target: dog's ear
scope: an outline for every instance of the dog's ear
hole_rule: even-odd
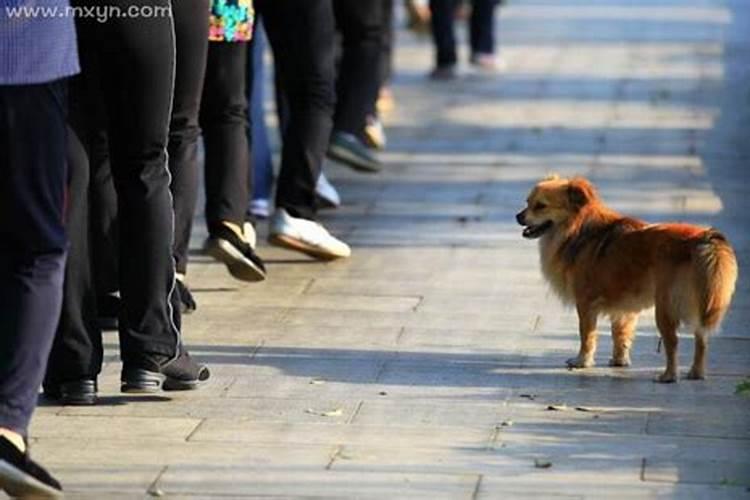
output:
[[[596,197],[596,192],[594,187],[587,179],[580,177],[575,177],[569,181],[568,188],[568,201],[574,208],[579,209],[586,205]]]

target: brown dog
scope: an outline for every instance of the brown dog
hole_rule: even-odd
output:
[[[538,183],[527,197],[527,207],[516,215],[517,222],[524,226],[523,237],[530,239],[539,238],[542,272],[556,294],[567,304],[575,305],[579,318],[580,348],[578,356],[567,361],[570,368],[593,367],[597,337],[596,324],[598,315],[608,315],[611,319],[614,348],[610,366],[630,366],[630,352],[639,311],[655,305],[656,323],[666,350],[666,369],[656,380],[660,382],[676,382],[678,373],[677,348],[677,329],[681,324],[693,330],[695,337],[694,363],[687,375],[688,379],[705,379],[705,358],[709,333],[717,327],[730,305],[738,272],[736,257],[726,238],[716,230],[685,224],[650,224],[620,215],[603,204],[592,184],[584,178],[563,179],[553,176]]]

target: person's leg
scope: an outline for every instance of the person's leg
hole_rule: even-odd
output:
[[[252,80],[250,100],[250,120],[251,128],[249,140],[251,140],[251,166],[253,170],[252,187],[252,201],[265,200],[265,210],[261,211],[262,203],[251,203],[248,211],[254,216],[269,216],[267,203],[271,196],[273,184],[273,167],[271,151],[265,119],[264,103],[265,95],[265,73],[264,54],[267,43],[264,29],[259,17],[257,17],[251,51],[252,67]]]
[[[430,0],[432,34],[436,52],[436,68],[454,67],[457,62],[456,42],[454,30],[454,16],[456,0]]]
[[[361,136],[365,125],[365,117],[373,109],[377,96],[381,78],[380,67],[381,36],[384,29],[385,7],[383,0],[360,0],[353,2],[346,0],[334,0],[333,4],[336,18],[336,26],[342,36],[342,53],[336,86],[337,96],[334,117],[334,130]]]
[[[331,0],[311,0],[300,3],[292,0],[259,0],[256,4],[264,20],[267,34],[275,55],[276,67],[289,109],[287,126],[284,132],[280,174],[277,183],[276,206],[288,211],[292,216],[313,219],[316,211],[314,191],[323,158],[330,136],[334,103],[334,24]]]
[[[248,140],[248,115],[246,77],[248,70],[248,42],[210,42],[205,86],[200,116],[205,148],[206,219],[209,235],[205,249],[208,254],[226,265],[233,277],[243,281],[262,281],[266,275],[264,264],[245,237],[244,226],[248,206],[252,172]]]
[[[67,244],[63,224],[63,206],[65,179],[65,82],[59,81],[48,84],[21,86],[0,86],[0,332],[0,427],[25,436],[37,399],[37,392],[43,377],[61,308],[63,272]]]
[[[494,22],[495,9],[497,5],[497,0],[473,0],[472,5],[472,12],[470,22],[470,34],[471,56],[473,62],[477,62],[477,58],[483,56],[491,56],[495,51]]]
[[[178,276],[182,277],[187,273],[188,250],[199,186],[198,142],[200,131],[198,119],[205,72],[208,47],[208,28],[209,0],[174,1],[173,8],[176,48],[175,80],[173,104],[168,143],[169,167],[172,178],[170,186],[173,198],[175,217],[175,231],[174,254]]]
[[[241,227],[244,221],[248,201],[249,169],[250,159],[249,155],[246,83],[248,43],[210,42],[209,47],[208,63],[200,119],[204,139],[205,156],[206,219],[209,230],[223,222],[229,222]]]
[[[164,14],[151,17],[113,18],[95,28],[99,30],[99,52],[102,65],[102,83],[107,110],[111,163],[117,194],[120,232],[120,288],[122,303],[119,325],[121,356],[123,360],[123,391],[158,391],[163,383],[177,389],[192,389],[209,376],[208,370],[190,359],[180,342],[179,309],[174,307],[174,267],[172,258],[173,226],[172,200],[169,189],[170,178],[166,163],[166,152],[173,89],[175,44],[171,16]],[[168,0],[147,0],[146,4],[161,13],[172,6]],[[144,5],[142,0],[119,0],[115,3],[125,12],[132,5]],[[84,18],[81,22],[96,22]]]

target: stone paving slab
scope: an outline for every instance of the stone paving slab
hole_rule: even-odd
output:
[[[496,21],[507,68],[501,75],[481,75],[461,62],[457,81],[440,83],[425,79],[433,61],[429,41],[398,29],[394,90],[398,108],[384,117],[390,139],[383,173],[367,177],[330,162],[325,172],[343,195],[342,208],[322,214],[324,224],[354,246],[353,258],[325,264],[266,244],[267,226],[259,224],[259,253],[268,262],[269,280],[260,284],[238,283],[200,250],[207,233],[202,215],[197,214],[188,280],[200,307],[183,321],[190,352],[211,366],[212,379],[201,391],[144,396],[120,395],[117,334],[105,333],[105,365],[99,380],[102,401],[95,407],[59,407],[43,401],[32,425],[33,453],[62,479],[70,498],[394,498],[727,499],[750,498],[750,397],[735,394],[736,385],[750,375],[750,284],[744,276],[750,257],[750,102],[750,11],[745,0],[576,0],[509,0]],[[536,244],[523,240],[514,218],[533,183],[550,172],[590,177],[613,208],[650,221],[687,221],[718,227],[733,242],[740,262],[740,276],[732,310],[709,346],[709,380],[664,386],[651,381],[664,366],[652,310],[642,314],[629,370],[607,367],[612,342],[602,319],[596,368],[568,372],[563,362],[578,349],[576,312],[561,306],[540,276]],[[693,341],[684,331],[679,346],[683,374],[691,361]]]

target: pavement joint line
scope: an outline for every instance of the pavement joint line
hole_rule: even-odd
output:
[[[196,425],[188,434],[185,439],[185,442],[190,442],[195,434],[202,428],[207,419],[208,418],[202,418]]]
[[[483,475],[481,474],[480,473],[477,477],[476,483],[473,491],[471,497],[472,500],[477,500],[479,496],[483,479]]]
[[[324,469],[329,471],[332,469],[333,465],[343,450],[343,445],[339,444],[337,444],[332,454],[331,455],[329,460]]]
[[[406,333],[406,327],[402,326],[399,331],[399,332],[395,341],[396,346],[402,345],[401,344]]]
[[[646,482],[646,470],[647,460],[645,457],[641,459],[640,476],[640,481],[642,482]]]
[[[360,412],[364,404],[364,400],[359,400],[361,401],[358,401],[357,405],[351,416],[347,419],[347,425],[349,425],[353,424]]]
[[[159,491],[158,486],[157,488],[158,483],[166,472],[169,466],[165,464],[160,470],[156,477],[149,486],[146,491],[147,495],[152,496],[161,496]]]
[[[307,281],[307,283],[301,292],[300,295],[307,295],[310,290],[313,286],[315,284],[316,280],[317,279],[313,278]]]

